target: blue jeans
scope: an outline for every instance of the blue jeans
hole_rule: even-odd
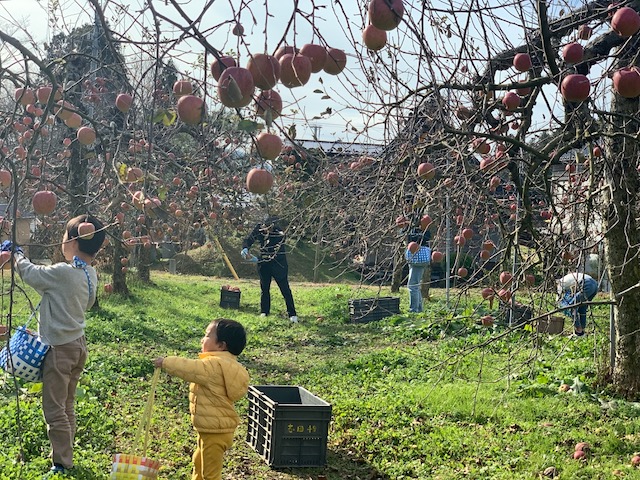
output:
[[[598,284],[594,279],[589,278],[584,280],[582,287],[568,302],[568,306],[574,305],[593,300],[598,290]],[[570,309],[570,316],[572,316],[575,328],[584,329],[586,324],[588,305],[584,304]]]
[[[413,265],[409,264],[409,273],[407,287],[409,291],[409,311],[416,313],[422,312],[423,310],[421,287],[422,278],[426,267],[424,264],[415,264]]]

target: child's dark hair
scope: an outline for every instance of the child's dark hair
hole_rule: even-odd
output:
[[[211,322],[214,327],[216,333],[217,341],[226,343],[227,349],[232,354],[237,356],[244,350],[247,341],[245,328],[239,322],[232,320],[223,318],[219,318]]]
[[[89,255],[94,255],[99,251],[103,244],[106,236],[106,232],[103,223],[94,216],[89,214],[84,214],[75,217],[68,221],[66,227],[67,236],[69,240],[77,239],[80,251]],[[95,228],[95,233],[90,239],[85,237],[79,237],[78,228],[80,224],[85,222],[92,223]]]

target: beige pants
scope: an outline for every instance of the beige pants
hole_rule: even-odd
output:
[[[66,468],[73,468],[73,446],[76,429],[76,418],[74,409],[76,389],[80,376],[87,359],[87,350],[85,336],[64,345],[52,346],[46,354],[43,364],[43,379],[42,402],[49,440],[51,444],[53,463],[61,465]]]
[[[193,471],[192,480],[221,480],[224,454],[232,445],[233,441],[234,433],[202,433],[198,432],[197,439],[197,447],[193,455],[193,463],[194,467]]]

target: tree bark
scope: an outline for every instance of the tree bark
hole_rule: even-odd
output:
[[[606,151],[609,157],[606,173],[609,198],[605,202],[605,254],[608,272],[614,297],[640,282],[640,234],[637,221],[640,183],[637,168],[637,160],[640,154],[640,148],[636,133],[640,130],[638,115],[640,99],[625,99],[613,93],[612,108],[612,117]],[[618,297],[614,307],[615,327],[615,365],[612,370],[612,379],[614,387],[619,394],[629,399],[636,399],[640,398],[640,334],[640,289],[636,288]],[[630,136],[619,136],[624,133]]]

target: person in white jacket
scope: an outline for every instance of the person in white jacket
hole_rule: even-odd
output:
[[[61,248],[66,261],[47,266],[34,264],[16,247],[15,264],[20,277],[41,295],[38,332],[43,342],[51,346],[45,357],[42,369],[43,373],[42,406],[52,450],[53,465],[45,478],[59,474],[65,474],[73,468],[73,448],[76,429],[75,401],[76,387],[87,359],[87,348],[85,336],[85,311],[92,307],[95,301],[98,282],[97,273],[91,264],[104,242],[106,233],[103,223],[92,215],[80,215],[68,221],[63,237]],[[88,233],[80,234],[79,229],[85,232],[86,224],[92,225]]]
[[[234,433],[240,421],[239,417],[234,407],[234,403],[244,397],[248,391],[249,375],[246,369],[237,361],[237,357],[243,350],[246,344],[246,333],[244,327],[234,320],[219,318],[209,324],[201,341],[201,352],[198,359],[191,359],[174,356],[156,358],[152,361],[157,368],[161,368],[169,374],[190,382],[189,394],[191,421],[197,433],[197,444],[193,457],[193,469],[192,480],[221,480],[224,453],[232,446]]]

